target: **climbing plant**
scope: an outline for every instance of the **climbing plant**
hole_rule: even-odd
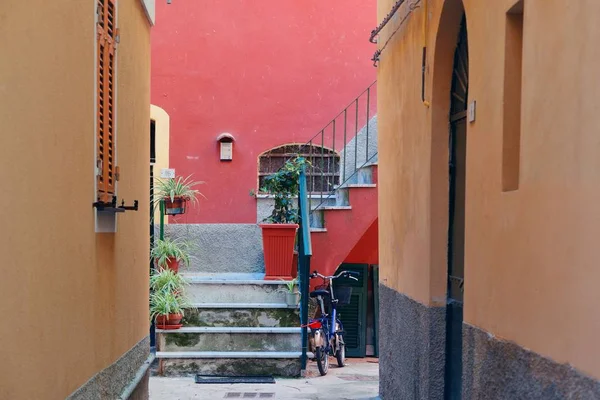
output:
[[[299,178],[302,168],[311,164],[303,157],[297,157],[294,159],[288,160],[281,169],[265,178],[263,184],[261,191],[274,195],[275,204],[271,215],[264,220],[267,222],[278,224],[297,223],[298,219],[298,209],[295,203],[295,198],[299,192]]]

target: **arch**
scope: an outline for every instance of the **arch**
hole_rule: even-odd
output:
[[[433,301],[446,308],[444,387],[444,399],[460,399],[462,395],[462,346],[464,255],[466,151],[467,132],[466,111],[468,103],[468,73],[469,67],[468,52],[467,18],[462,0],[446,0],[443,5],[436,37],[433,71],[432,99],[430,189],[430,291]]]
[[[169,168],[169,154],[170,132],[170,117],[166,111],[160,107],[155,105],[150,105],[150,120],[154,122],[155,142],[155,156],[154,169],[156,176],[159,176],[160,170],[164,168]],[[155,221],[159,221],[159,211],[155,210]],[[165,223],[168,223],[168,218],[165,218]]]
[[[448,214],[448,193],[449,189],[448,172],[449,155],[448,150],[448,139],[450,112],[452,78],[454,61],[454,55],[462,20],[466,16],[464,7],[461,0],[447,0],[444,2],[436,37],[433,64],[431,107],[431,126],[430,195],[431,202],[430,209],[430,290],[432,302],[436,306],[445,305],[447,287],[447,264]]]
[[[277,171],[284,165],[287,160],[296,156],[301,156],[306,158],[312,165],[306,170],[308,191],[314,193],[325,193],[332,192],[336,185],[340,184],[340,157],[339,153],[332,149],[325,146],[316,145],[312,145],[304,143],[287,143],[270,149],[263,152],[258,156],[258,189],[262,188],[264,178],[269,175]]]

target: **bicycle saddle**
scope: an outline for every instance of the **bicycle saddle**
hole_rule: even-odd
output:
[[[315,298],[319,296],[327,297],[331,295],[330,294],[329,291],[323,289],[320,289],[310,292],[310,296],[311,298]]]

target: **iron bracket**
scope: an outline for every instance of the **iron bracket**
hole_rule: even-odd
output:
[[[119,213],[127,211],[138,211],[139,201],[135,199],[132,206],[125,206],[125,202],[123,199],[120,206],[117,206],[117,197],[113,196],[111,202],[107,202],[99,201],[93,203],[93,208],[96,208],[98,211]]]

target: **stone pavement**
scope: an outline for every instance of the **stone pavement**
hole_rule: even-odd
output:
[[[335,359],[331,357],[329,373],[322,378],[319,374],[315,362],[309,362],[309,377],[300,379],[276,379],[276,384],[236,384],[232,385],[196,384],[192,377],[176,378],[150,377],[150,400],[224,399],[260,399],[333,400],[377,400],[378,388],[378,366],[377,359],[348,359],[345,368],[336,368]]]

